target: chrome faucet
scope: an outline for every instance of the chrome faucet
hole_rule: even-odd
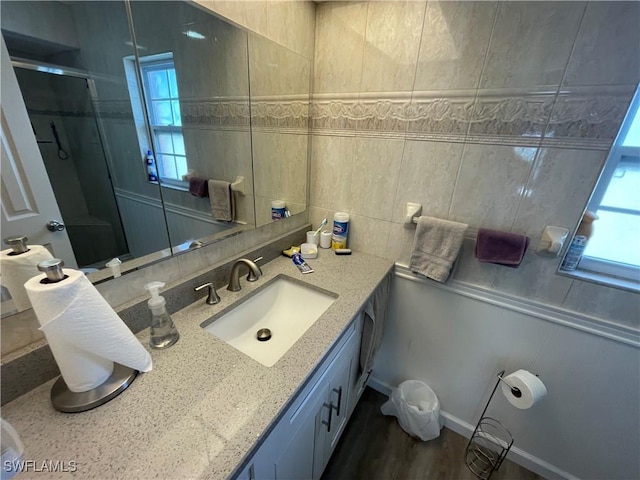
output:
[[[241,265],[245,265],[249,268],[249,273],[247,277],[247,281],[252,282],[256,281],[262,274],[260,267],[255,262],[262,260],[262,256],[253,261],[245,258],[238,259],[234,263],[231,270],[229,283],[227,289],[228,291],[236,292],[241,290],[239,279],[240,269]]]

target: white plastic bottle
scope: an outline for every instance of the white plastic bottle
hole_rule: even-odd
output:
[[[277,221],[286,218],[286,205],[284,201],[280,200],[275,200],[271,202],[271,217],[273,221]]]
[[[349,228],[349,214],[344,212],[338,212],[334,214],[332,242],[331,246],[333,250],[340,249],[346,249],[347,245]]]
[[[145,159],[145,164],[146,164],[148,180],[151,182],[157,182],[158,180],[157,174],[155,168],[155,164],[153,155],[151,150],[148,150]]]
[[[173,322],[166,309],[166,301],[159,293],[160,288],[164,287],[166,283],[155,281],[157,282],[151,282],[145,285],[145,289],[150,293],[151,298],[148,302],[148,307],[150,308],[152,317],[151,321],[150,338],[150,347],[158,349],[168,348],[179,340],[179,334]]]

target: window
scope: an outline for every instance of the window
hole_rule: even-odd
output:
[[[183,137],[180,110],[179,95],[175,68],[171,57],[164,56],[160,60],[156,55],[153,60],[141,58],[141,72],[145,93],[145,100],[147,107],[152,135],[156,153],[160,179],[167,183],[174,184],[184,184],[182,177],[188,170]]]
[[[636,93],[610,154],[605,167],[587,208],[599,217],[594,224],[594,235],[590,238],[578,267],[580,270],[640,282],[640,103],[640,88]]]

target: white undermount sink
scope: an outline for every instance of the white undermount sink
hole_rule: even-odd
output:
[[[263,288],[233,309],[217,318],[213,317],[201,324],[205,330],[264,365],[271,368],[329,307],[336,299],[337,295],[308,286],[284,276],[278,276]],[[270,330],[271,338],[265,341],[258,340],[258,331],[265,328]]]

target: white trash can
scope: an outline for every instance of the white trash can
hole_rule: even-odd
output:
[[[396,416],[401,427],[407,433],[424,441],[430,440],[438,437],[441,429],[440,420],[440,407],[438,398],[431,388],[423,382],[416,380],[409,380],[401,383],[398,387],[394,388],[389,399],[381,408],[381,412],[385,415]]]

